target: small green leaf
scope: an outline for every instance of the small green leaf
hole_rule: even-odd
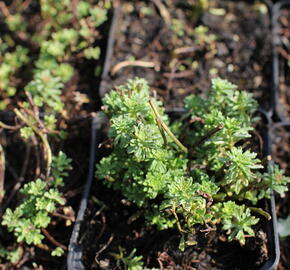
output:
[[[29,127],[23,127],[20,129],[20,133],[21,137],[24,137],[22,138],[27,139],[34,135],[34,134],[33,130]]]
[[[179,247],[179,251],[180,249],[183,253],[185,249],[185,239],[183,234],[180,239]]]
[[[51,253],[52,256],[56,256],[59,257],[63,255],[64,254],[64,250],[62,248],[58,247],[54,249]]]
[[[93,59],[98,60],[100,56],[101,51],[99,47],[94,47],[96,48],[89,47],[91,48],[86,48],[84,51],[84,56],[88,59]]]

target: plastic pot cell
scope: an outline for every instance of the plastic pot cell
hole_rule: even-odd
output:
[[[85,218],[85,211],[90,212],[87,208],[90,191],[95,167],[96,157],[95,155],[101,155],[100,149],[93,148],[100,143],[100,142],[96,136],[102,134],[101,130],[104,123],[102,118],[95,118],[92,127],[92,147],[91,152],[90,167],[88,175],[87,183],[81,203],[77,219],[70,242],[68,260],[68,270],[85,270],[85,264],[83,260],[84,250],[83,240],[87,225],[83,223],[87,221]],[[280,252],[279,247],[279,243],[277,231],[277,222],[275,208],[275,201],[272,195],[271,199],[264,202],[265,209],[271,214],[272,219],[266,224],[264,229],[267,235],[267,240],[268,260],[263,263],[259,269],[264,270],[268,270],[275,269],[279,261]],[[112,75],[109,70],[112,68],[112,61],[114,50],[114,45],[118,36],[118,28],[120,24],[121,12],[118,6],[115,10],[113,20],[111,26],[108,43],[106,58],[100,86],[100,96],[103,97],[108,90],[112,88]],[[271,113],[262,112],[265,119],[264,150],[264,155],[266,156],[271,155],[272,142],[268,127],[272,125]],[[114,74],[114,82],[118,82],[118,76]],[[95,238],[89,239],[94,242],[98,236],[96,233]],[[181,111],[177,109],[176,111]],[[89,243],[85,245],[90,245]]]

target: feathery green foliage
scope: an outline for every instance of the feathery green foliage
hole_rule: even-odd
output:
[[[133,249],[129,255],[126,255],[126,252],[124,248],[120,247],[119,248],[119,253],[114,253],[110,254],[113,255],[116,261],[117,266],[120,267],[125,270],[140,270],[144,269],[143,267],[142,256],[137,256],[135,255],[136,249]]]
[[[179,120],[172,125],[173,129],[182,139],[182,143],[170,131],[170,125],[161,103],[150,97],[148,84],[144,79],[136,78],[126,84],[107,94],[104,99],[105,113],[109,116],[111,124],[109,133],[113,146],[112,152],[108,157],[104,157],[97,166],[96,176],[100,179],[104,179],[104,183],[113,189],[120,190],[126,198],[142,208],[149,223],[156,224],[159,229],[164,229],[176,226],[184,237],[195,234],[195,224],[203,224],[212,229],[218,226],[227,233],[229,241],[237,240],[243,245],[246,241],[245,235],[254,236],[254,226],[260,219],[253,214],[254,209],[266,216],[265,212],[261,209],[253,207],[261,198],[269,198],[272,188],[280,194],[287,190],[286,184],[290,181],[283,174],[276,165],[268,167],[268,172],[263,172],[263,166],[255,153],[245,150],[243,142],[251,137],[253,119],[252,115],[258,106],[250,94],[236,90],[236,86],[225,80],[215,78],[212,82],[212,91],[204,98],[194,95],[187,97],[185,101],[186,113],[183,121]]]
[[[65,202],[57,187],[62,184],[63,177],[67,175],[67,171],[71,169],[70,162],[72,161],[61,151],[58,156],[53,158],[52,169],[52,181],[46,181],[39,179],[30,182],[24,185],[20,191],[24,197],[22,203],[18,205],[14,211],[8,208],[3,216],[2,225],[7,226],[9,231],[13,232],[16,237],[18,242],[24,242],[28,244],[38,245],[42,243],[44,236],[41,232],[41,228],[45,228],[51,223],[51,218],[50,214],[56,210],[57,205],[63,205]],[[52,255],[60,255],[62,254],[59,249],[53,251]]]

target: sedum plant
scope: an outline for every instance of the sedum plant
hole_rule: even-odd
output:
[[[16,46],[13,51],[9,50],[8,46],[0,37],[0,90],[1,94],[0,109],[5,109],[9,103],[9,98],[14,96],[16,93],[16,87],[15,76],[18,71],[29,61],[28,54],[28,50],[25,48],[19,45]]]
[[[160,229],[176,227],[182,235],[180,247],[193,244],[192,237],[195,233],[197,223],[205,226],[207,231],[219,228],[227,233],[229,241],[238,240],[243,246],[246,241],[246,236],[254,236],[254,226],[260,219],[257,215],[269,217],[267,213],[256,205],[259,200],[270,197],[272,189],[280,193],[285,192],[290,181],[276,165],[271,166],[266,170],[258,158],[256,153],[246,150],[247,140],[251,138],[252,125],[254,120],[253,115],[257,107],[257,103],[249,93],[236,90],[236,86],[225,80],[217,78],[212,80],[212,90],[204,97],[192,95],[185,99],[185,105],[186,111],[180,120],[170,123],[161,102],[151,97],[148,84],[144,79],[136,78],[107,94],[104,99],[104,110],[110,119],[111,126],[108,135],[112,142],[112,151],[110,155],[103,158],[97,166],[96,174],[98,178],[103,180],[106,185],[116,190],[120,190],[125,197],[141,208],[148,223],[154,224]]]
[[[3,101],[0,102],[0,109],[4,109],[8,106],[10,101],[9,97],[13,96],[18,92],[22,93],[23,90],[31,94],[35,104],[48,112],[58,113],[63,110],[64,105],[61,99],[66,90],[66,84],[72,79],[73,75],[77,73],[76,62],[82,62],[86,59],[98,60],[102,51],[98,45],[101,35],[99,28],[108,20],[108,11],[111,7],[111,0],[103,0],[96,3],[92,0],[86,1],[78,1],[72,4],[69,0],[43,0],[38,3],[38,10],[36,15],[33,10],[29,10],[31,17],[41,21],[37,27],[30,22],[35,20],[27,17],[27,10],[32,2],[22,6],[20,2],[10,6],[3,3],[3,10],[7,10],[3,14],[3,22],[7,27],[7,32],[0,40],[0,90]],[[24,68],[25,66],[29,67],[22,79],[19,70]],[[24,46],[18,45],[20,39],[24,42]]]
[[[40,49],[40,53],[35,63],[33,79],[26,85],[25,90],[31,94],[35,104],[40,107],[44,107],[46,111],[57,113],[61,112],[64,106],[61,97],[65,91],[65,85],[72,77],[75,71],[74,67],[70,63],[74,59],[78,57],[98,60],[100,56],[100,48],[94,46],[95,41],[99,39],[100,34],[96,28],[103,24],[107,19],[107,10],[102,1],[98,6],[89,1],[79,1],[74,8],[69,1],[65,1],[46,0],[41,2],[41,15],[46,21],[41,33],[32,37],[38,44]]]

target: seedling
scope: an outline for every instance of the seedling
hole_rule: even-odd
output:
[[[142,256],[137,256],[135,255],[136,249],[133,249],[130,254],[126,256],[126,252],[124,248],[120,247],[119,248],[119,253],[114,253],[110,254],[116,259],[116,265],[122,269],[129,270],[140,270],[144,269],[143,267]]]
[[[70,163],[71,161],[64,153],[60,152],[59,155],[53,158],[52,167],[52,179],[49,181],[44,181],[40,179],[27,183],[20,191],[24,196],[22,203],[20,203],[14,211],[8,208],[5,213],[1,224],[7,226],[9,231],[13,232],[16,237],[18,242],[24,242],[28,244],[41,245],[42,241],[45,237],[42,233],[42,229],[47,227],[51,223],[51,218],[50,214],[56,210],[57,205],[63,205],[65,202],[61,194],[57,188],[63,184],[63,177],[67,175],[67,171],[71,168]],[[52,255],[57,256],[61,256],[63,252],[58,248],[52,251]]]
[[[215,230],[221,230],[226,232],[228,241],[238,240],[242,246],[246,243],[246,237],[255,236],[255,226],[261,218],[269,218],[269,214],[257,206],[259,200],[270,197],[272,189],[281,194],[287,190],[286,186],[290,181],[276,165],[264,168],[256,153],[246,150],[246,142],[251,139],[252,124],[254,120],[253,114],[257,108],[257,103],[249,93],[236,90],[236,86],[225,80],[215,78],[212,82],[212,89],[205,98],[193,95],[185,99],[186,112],[181,119],[170,123],[161,102],[150,97],[148,84],[144,79],[136,78],[107,94],[104,99],[104,110],[110,119],[111,126],[108,135],[112,142],[112,151],[110,155],[103,158],[97,166],[96,176],[108,186],[123,193],[124,197],[141,208],[148,223],[156,225],[158,229],[177,228],[182,235],[180,247],[193,244],[192,237],[196,232],[196,224],[203,224],[206,231]]]

